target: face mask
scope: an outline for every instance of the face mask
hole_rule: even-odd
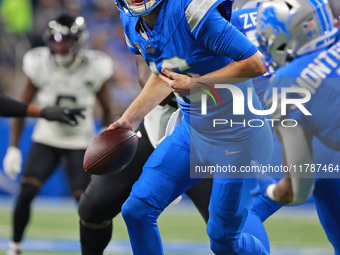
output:
[[[157,3],[157,1],[155,0],[151,0],[147,3],[146,4],[146,10],[145,8],[145,4],[138,6],[133,6],[128,4],[127,3],[128,7],[133,14],[137,14],[137,15],[145,12],[150,9],[153,5]],[[147,12],[146,14],[148,14]]]

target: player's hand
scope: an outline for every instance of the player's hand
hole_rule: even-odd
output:
[[[167,84],[174,92],[178,93],[190,90],[190,80],[191,76],[190,75],[177,73],[166,68],[162,68],[161,72],[163,73],[158,76],[163,80],[163,81],[167,83]]]
[[[74,126],[78,124],[77,117],[85,118],[84,114],[83,116],[83,110],[84,112],[85,108],[69,108],[51,107],[47,107],[42,110],[41,117],[42,117],[50,121],[57,121]]]
[[[257,178],[257,186],[253,189],[250,192],[252,196],[256,196],[261,195],[265,197],[268,197],[267,193],[267,189],[269,185],[276,183],[276,180],[268,176],[261,173],[257,176],[259,176],[259,178]],[[251,160],[251,166],[255,166],[260,167],[258,163],[258,162],[253,160],[252,162]]]
[[[128,121],[127,121],[122,118],[121,118],[115,122],[111,124],[110,125],[107,129],[108,130],[113,130],[121,128],[123,128],[133,131],[134,128],[136,123],[135,123]]]
[[[14,146],[9,146],[11,147],[8,147],[6,154],[3,160],[3,165],[4,171],[8,177],[14,180],[15,180],[18,175],[21,171],[22,159],[22,154],[19,148],[18,148]]]

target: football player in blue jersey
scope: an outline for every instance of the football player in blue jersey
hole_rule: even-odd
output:
[[[131,162],[124,170],[117,174],[105,176],[93,176],[90,183],[82,195],[79,202],[78,211],[80,218],[80,233],[81,255],[103,255],[106,247],[112,238],[113,226],[113,220],[121,211],[121,207],[129,195],[134,182],[138,179],[142,172],[143,166],[157,145],[159,140],[164,136],[168,121],[172,114],[178,109],[177,104],[173,99],[173,93],[170,98],[168,98],[149,113],[139,125],[137,132],[139,139],[136,154]],[[208,208],[212,186],[212,178],[205,178],[186,191],[186,195],[190,198],[202,216],[206,223],[209,217]],[[141,87],[143,88],[151,72],[144,60],[141,56],[137,56],[136,59],[138,70],[138,76]]]
[[[255,45],[259,48],[259,44],[257,40],[256,35],[257,16],[258,6],[262,1],[254,0],[247,1],[243,0],[236,0],[233,4],[233,11],[231,19],[231,23],[240,31]],[[263,108],[266,108],[266,105],[263,99],[264,92],[266,91],[268,84],[268,79],[265,78],[270,78],[270,72],[263,75],[252,80],[257,95],[258,95]]]
[[[313,193],[317,211],[321,223],[327,235],[335,250],[336,255],[340,253],[340,244],[337,239],[340,234],[339,224],[335,224],[340,210],[340,206],[336,203],[340,194],[340,190],[337,188],[340,184],[340,179],[334,179],[321,178],[316,180],[315,184],[315,188]],[[244,227],[244,231],[252,234],[258,238],[270,252],[268,236],[262,223],[270,216],[282,207],[282,205],[260,194],[255,200],[249,216]],[[256,37],[257,13],[259,4],[263,1],[256,0],[250,1],[236,0],[233,5],[234,11],[232,17],[231,22],[256,45],[258,45]],[[340,152],[328,148],[315,137],[313,141],[314,161],[316,164],[327,165],[339,163]],[[271,165],[275,165],[282,164],[281,151],[281,145],[274,133],[273,153],[271,161]],[[266,84],[265,79],[253,79],[254,86],[261,100],[268,83]],[[337,3],[333,0],[329,2],[335,17],[339,17],[339,11],[335,8]]]
[[[244,231],[253,235],[260,240],[270,254],[270,248],[269,239],[265,228],[263,224],[264,220],[281,208],[282,205],[267,198],[260,194],[256,197],[244,227]],[[258,6],[261,4],[262,0],[235,0],[233,3],[233,11],[231,19],[231,23],[240,31],[255,45],[259,48],[259,43],[256,36]],[[267,107],[263,97],[268,86],[270,77],[271,77],[273,70],[269,70],[268,66],[268,72],[262,76],[252,79],[253,84],[256,92],[264,109],[268,108]],[[273,133],[273,151],[270,163],[272,165],[278,165],[282,163],[282,159],[281,155],[282,153],[280,141],[279,141],[274,132]]]
[[[329,103],[337,105],[339,100],[332,100],[331,95],[337,96],[339,92],[335,83],[336,78],[340,78],[338,67],[340,63],[338,59],[338,29],[334,26],[333,17],[327,3],[322,1],[274,1],[262,3],[259,10],[258,37],[262,47],[272,60],[272,65],[280,67],[276,72],[268,90],[267,100],[269,104],[273,95],[272,88],[277,88],[280,95],[284,93],[282,89],[294,87],[302,88],[313,96],[305,104],[305,111],[300,111],[295,107],[288,108],[287,114],[279,117],[296,120],[298,124],[291,128],[285,128],[281,125],[276,125],[276,130],[283,142],[283,150],[287,164],[295,164],[300,162],[311,163],[313,156],[310,146],[312,136],[318,137],[321,142],[331,149],[340,150],[339,130],[337,122],[339,118]],[[269,197],[282,203],[300,203],[306,200],[311,193],[313,185],[306,179],[302,181],[298,178],[286,178],[275,184],[270,185],[266,191]],[[290,98],[297,97],[296,93],[291,93],[286,96]],[[297,148],[300,148],[299,154],[295,153]],[[295,146],[298,140],[300,146]],[[288,21],[283,21],[285,17]],[[305,189],[300,188],[305,185]]]
[[[132,189],[131,194],[122,207],[122,214],[127,226],[134,254],[164,254],[157,225],[157,218],[170,202],[202,178],[190,178],[190,163],[229,165],[239,168],[250,163],[254,158],[262,163],[269,162],[272,146],[271,132],[268,123],[259,128],[253,128],[241,126],[231,126],[212,129],[211,122],[207,121],[221,116],[232,119],[232,95],[227,89],[218,92],[223,106],[214,106],[213,102],[208,101],[208,112],[206,117],[201,115],[201,104],[196,102],[190,94],[181,92],[190,92],[190,77],[187,73],[195,73],[204,78],[224,78],[227,84],[236,78],[247,80],[267,72],[257,48],[227,20],[228,16],[228,5],[232,1],[212,0],[182,0],[178,1],[160,0],[142,1],[126,0],[117,0],[117,4],[122,13],[121,18],[126,37],[127,44],[131,52],[142,55],[153,73],[141,93],[119,120],[111,125],[109,129],[124,128],[133,129],[136,123],[147,113],[174,90],[184,117],[181,122],[169,136],[158,146],[145,165],[141,176]],[[213,186],[209,209],[209,220],[207,224],[207,232],[210,238],[212,251],[216,254],[269,254],[258,239],[242,231],[246,219],[253,201],[249,191],[257,184],[253,178],[222,178],[228,175],[218,175],[213,181]],[[236,85],[243,93],[253,86],[249,80]],[[264,121],[264,117],[253,114],[247,109],[242,117],[246,120],[256,117]],[[259,110],[261,106],[257,96],[251,95],[255,107]]]
[[[297,120],[299,124],[291,130],[277,125],[276,129],[283,142],[283,149],[287,164],[307,163],[309,164],[315,162],[327,168],[332,166],[336,170],[339,165],[339,142],[338,138],[339,130],[337,124],[339,119],[333,109],[337,109],[339,92],[335,84],[339,74],[339,40],[338,31],[333,25],[332,16],[326,3],[322,1],[274,1],[265,3],[260,7],[258,30],[260,42],[266,52],[270,55],[274,65],[280,67],[277,71],[269,89],[268,97],[270,100],[272,88],[276,87],[280,90],[285,87],[298,86],[308,89],[312,93],[312,98],[306,105],[307,110],[311,112],[312,116],[306,116],[300,113],[295,109],[290,110],[287,117]],[[340,253],[339,231],[336,226],[340,226],[337,214],[340,208],[335,198],[340,195],[338,179],[320,179],[315,183],[314,194],[320,220],[327,234],[328,238],[334,247],[336,255]],[[278,184],[265,183],[260,181],[263,195],[282,203],[298,203],[306,200],[313,191],[314,179],[297,178],[300,177],[291,173],[291,178],[282,179]],[[255,202],[254,207],[258,207],[259,211],[255,212],[263,221],[279,207],[263,198],[269,206],[264,210]],[[311,86],[307,79],[311,74],[318,83]],[[311,143],[313,135],[321,141],[314,139],[313,144],[314,154],[311,149]],[[269,17],[271,19],[270,26],[268,21]],[[335,105],[329,106],[330,102]]]

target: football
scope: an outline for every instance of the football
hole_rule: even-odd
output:
[[[95,175],[108,175],[117,173],[124,169],[131,161],[135,154],[137,149],[138,142],[138,138],[135,132],[125,129],[117,129],[113,130],[106,130],[97,135],[91,142],[88,147],[85,153],[83,163],[83,167],[86,172]]]

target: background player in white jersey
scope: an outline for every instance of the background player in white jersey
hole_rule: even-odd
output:
[[[22,102],[29,102],[36,96],[38,102],[42,107],[53,106],[84,107],[84,119],[78,119],[79,125],[74,127],[54,122],[48,122],[41,118],[37,123],[32,137],[33,142],[23,174],[20,192],[17,199],[13,217],[13,235],[8,255],[20,254],[23,235],[26,226],[29,220],[31,202],[37,194],[41,186],[52,173],[57,165],[62,161],[68,174],[72,194],[77,202],[90,180],[90,176],[83,171],[82,164],[84,152],[94,133],[93,109],[97,98],[103,110],[103,126],[108,125],[111,121],[111,108],[108,90],[108,81],[113,73],[113,64],[111,59],[102,52],[83,49],[86,43],[85,21],[82,17],[74,18],[64,13],[56,19],[49,22],[45,37],[49,47],[36,48],[27,52],[23,60],[23,69],[28,79],[22,95]],[[4,165],[5,171],[13,176],[20,171],[20,165],[16,164],[21,161],[21,154],[18,148],[20,135],[24,124],[24,120],[16,119],[11,130],[11,144],[4,159]]]

